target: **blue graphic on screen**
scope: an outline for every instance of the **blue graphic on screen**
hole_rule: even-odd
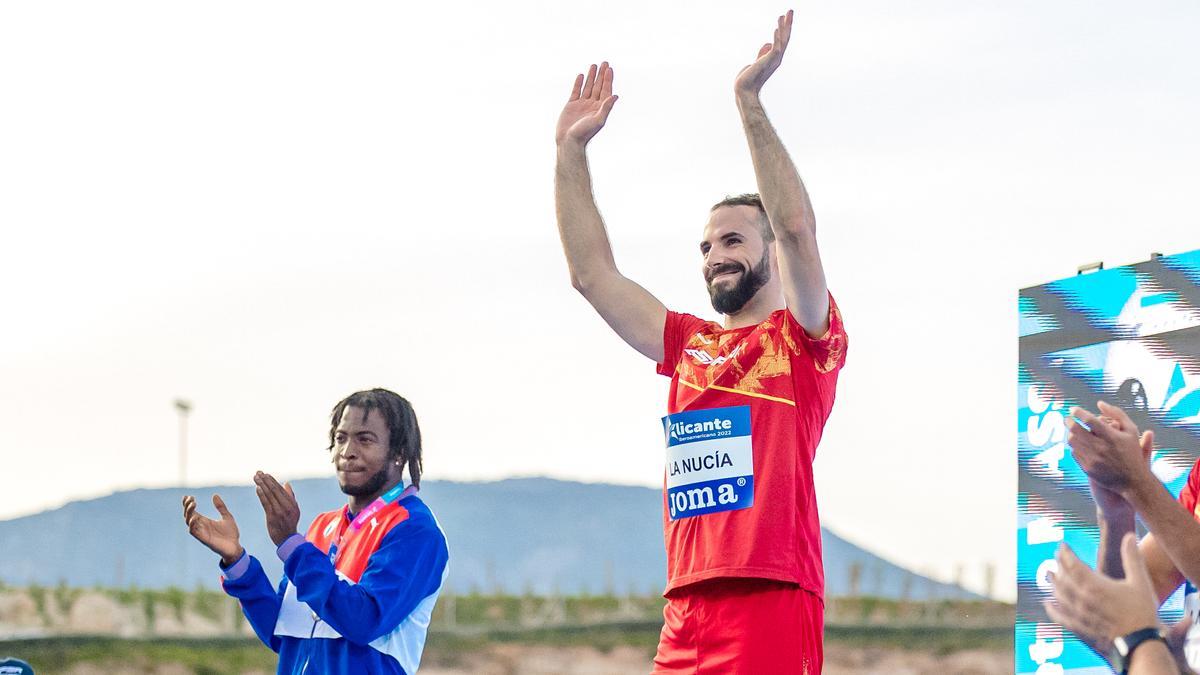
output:
[[[1128,266],[1067,278],[1021,291],[1018,302],[1020,346],[1017,405],[1019,482],[1017,537],[1018,604],[1015,631],[1016,673],[1111,674],[1108,664],[1083,643],[1049,619],[1041,603],[1051,596],[1046,574],[1054,569],[1054,551],[1064,542],[1082,559],[1094,567],[1100,539],[1087,476],[1075,461],[1068,445],[1066,421],[1072,405],[1095,411],[1099,399],[1126,409],[1141,430],[1155,430],[1155,448],[1150,459],[1151,470],[1177,497],[1200,450],[1200,250]],[[1179,590],[1164,603],[1159,613],[1167,624],[1182,617],[1182,595]]]

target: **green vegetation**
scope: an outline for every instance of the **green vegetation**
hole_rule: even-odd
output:
[[[521,595],[483,594],[476,590],[464,595],[445,592],[435,607],[431,625],[442,628],[523,629],[546,626],[591,625],[645,620],[661,621],[664,599],[656,595],[619,595],[540,596],[527,592]],[[904,601],[867,596],[827,598],[825,623],[833,625],[903,625],[983,628],[1012,625],[1014,610],[1011,605],[989,601]],[[179,623],[190,613],[214,622],[224,622],[230,614],[235,615],[227,627],[232,633],[243,621],[234,601],[220,591],[203,588],[187,591],[174,587],[163,590],[131,588],[91,590],[108,596],[124,607],[140,608],[149,626],[168,608]],[[51,614],[67,614],[84,590],[60,584],[51,591],[35,584],[22,589],[9,587],[6,592],[25,592],[33,601],[39,615],[49,627]]]
[[[37,613],[44,623],[49,624],[49,617],[47,605],[47,596],[46,589],[36,584],[34,584],[27,587],[26,591],[34,602]]]
[[[184,617],[184,606],[187,598],[184,592],[177,587],[171,586],[162,593],[162,598],[164,602],[173,608],[177,620],[183,623]]]
[[[64,671],[79,663],[90,663],[99,667],[123,665],[144,666],[147,672],[151,672],[154,664],[173,663],[183,665],[196,675],[214,675],[258,670],[267,673],[274,672],[276,663],[275,654],[254,640],[238,638],[201,640],[173,639],[126,640],[115,638],[76,637],[57,638],[0,642],[0,652],[19,656],[35,667],[38,673],[51,673]]]
[[[152,633],[156,617],[156,604],[153,592],[148,592],[141,595],[142,607],[146,622],[147,630]]]
[[[197,614],[213,621],[219,621],[222,616],[223,608],[236,601],[223,593],[202,588],[198,588],[191,593],[192,608]]]
[[[658,641],[662,619],[609,623],[597,625],[582,625],[519,629],[496,629],[480,631],[463,630],[459,631],[431,630],[427,645],[427,654],[431,662],[453,665],[453,655],[478,651],[497,643],[515,643],[561,647],[570,646],[589,646],[606,653],[619,646],[631,646],[646,651],[648,658],[653,655]]]
[[[110,637],[54,637],[36,640],[0,641],[0,651],[28,659],[42,673],[62,672],[84,662],[101,671],[125,664],[148,673],[165,664],[175,664],[196,675],[275,671],[275,655],[253,638],[235,635],[246,632],[245,621],[232,600],[218,591],[203,589],[187,592],[177,588],[157,590],[132,588],[122,589],[94,589],[146,618],[146,632],[141,640]],[[470,659],[499,644],[556,647],[589,647],[605,653],[619,647],[639,650],[651,658],[658,640],[664,600],[657,596],[539,596],[528,593],[517,596],[474,593],[463,595],[444,593],[434,610],[425,663],[449,667],[474,664]],[[1011,652],[1014,607],[1003,603],[951,601],[917,602],[862,597],[828,599],[826,606],[826,643],[857,648],[899,649],[943,655],[969,649]],[[83,591],[60,586],[50,590],[37,586],[5,591],[28,593],[47,629],[55,630],[50,619],[68,611]],[[228,636],[200,639],[155,636],[155,622],[169,612],[181,622],[190,614],[224,626]],[[60,611],[51,612],[51,601]]]
[[[937,627],[919,626],[897,626],[827,625],[825,633],[826,643],[843,643],[855,648],[870,647],[888,647],[931,652],[939,656],[969,649],[991,649],[1011,651],[1013,643],[1013,626],[973,628],[946,626]]]
[[[182,665],[196,675],[258,671],[269,673],[275,670],[275,655],[253,638],[183,639],[156,638],[137,640],[91,637],[74,637],[0,642],[0,652],[18,655],[36,666],[39,672],[61,672],[81,663],[89,663],[100,668],[120,664],[143,665],[151,673],[154,665],[170,663]],[[497,643],[513,643],[559,647],[588,646],[606,653],[619,646],[627,646],[642,650],[651,659],[658,640],[660,622],[646,620],[593,626],[565,626],[553,628],[488,630],[482,631],[431,631],[426,651],[425,663],[446,666],[459,665],[467,654],[480,652]],[[931,652],[941,655],[967,649],[1011,650],[1012,632],[1010,627],[995,627],[986,629],[867,626],[827,626],[826,644],[842,643],[855,648],[884,647]]]
[[[140,601],[141,593],[136,587],[132,586],[124,589],[113,589],[109,590],[97,588],[97,591],[107,594],[114,599],[120,604],[127,607],[136,604]]]
[[[54,590],[54,598],[57,604],[59,611],[65,614],[69,614],[75,602],[82,593],[82,589],[69,587],[63,579]]]

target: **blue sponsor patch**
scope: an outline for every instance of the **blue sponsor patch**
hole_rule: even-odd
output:
[[[745,436],[749,437],[751,433],[750,406],[730,407],[686,411],[662,417],[668,447],[680,444],[716,438]]]
[[[753,503],[754,476],[750,413],[749,405],[680,412],[663,418],[667,449],[665,472],[668,511],[670,520],[751,507]]]

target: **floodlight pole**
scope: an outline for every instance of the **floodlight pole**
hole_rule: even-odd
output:
[[[188,401],[178,397],[173,403],[179,415],[179,487],[186,487],[187,433],[187,419],[193,405]],[[182,588],[188,588],[187,582],[189,574],[187,560],[186,536],[184,536],[184,530],[180,529],[178,543],[177,559],[180,565],[179,569]]]
[[[175,399],[174,404],[179,414],[179,483],[180,487],[186,487],[187,435],[187,424],[188,416],[192,408],[192,404],[188,401],[183,399]]]

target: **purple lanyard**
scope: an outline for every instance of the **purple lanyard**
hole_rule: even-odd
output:
[[[343,533],[338,537],[338,541],[330,545],[329,558],[331,562],[336,565],[338,551],[345,539],[349,536],[356,533],[370,520],[388,505],[416,493],[418,489],[416,485],[411,485],[406,488],[400,483],[376,499],[355,517]]]

